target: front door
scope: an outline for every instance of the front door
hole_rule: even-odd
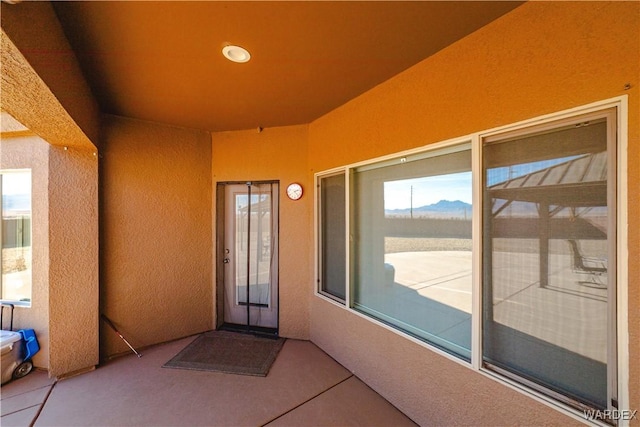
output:
[[[241,184],[224,184],[224,221],[222,243],[223,293],[223,317],[225,325],[240,326],[250,329],[270,329],[277,330],[278,322],[278,182],[248,182]]]

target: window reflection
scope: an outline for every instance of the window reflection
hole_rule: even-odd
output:
[[[0,186],[2,194],[2,240],[2,275],[1,298],[8,301],[31,302],[32,274],[31,213],[31,170],[25,170],[11,171],[2,171],[0,178]]]
[[[387,166],[359,171],[354,177],[357,201],[356,212],[357,238],[354,249],[356,265],[354,307],[384,322],[469,360],[471,344],[472,264],[471,220],[472,216],[471,153],[467,148],[455,152]]]
[[[607,406],[608,268],[608,257],[607,152],[606,121],[601,120],[581,127],[570,126],[550,132],[489,144],[485,148],[485,233],[484,248],[484,359],[491,364],[548,387],[576,400],[602,408]]]

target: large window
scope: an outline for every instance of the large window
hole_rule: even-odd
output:
[[[484,141],[484,204],[483,221],[484,291],[483,358],[487,366],[530,381],[574,401],[605,410],[610,399],[615,399],[614,391],[608,398],[608,378],[615,367],[615,347],[608,343],[615,335],[615,325],[610,314],[615,308],[615,204],[615,179],[609,178],[616,165],[612,164],[608,142],[613,142],[615,116],[604,114],[587,117],[578,117],[567,123],[556,123],[553,128],[529,129],[519,135],[497,136]]]
[[[471,348],[471,293],[472,289],[471,248],[471,197],[472,193],[470,144],[443,151],[429,152],[356,168],[353,177],[352,215],[353,291],[352,303],[354,308],[413,335],[469,360]]]
[[[342,168],[339,173],[318,174],[319,295],[331,296],[345,307],[453,357],[469,362],[469,367],[542,395],[556,406],[559,401],[577,411],[620,410],[620,395],[628,396],[618,371],[628,369],[624,339],[618,340],[626,313],[626,269],[618,269],[619,250],[624,251],[626,238],[619,225],[625,223],[618,195],[626,192],[618,162],[626,162],[618,118],[622,103],[613,102],[469,136],[472,143],[451,142]]]
[[[0,188],[2,196],[0,204],[2,213],[1,230],[1,250],[2,254],[1,263],[2,269],[0,298],[4,301],[19,303],[23,305],[29,305],[31,300],[32,260],[31,227],[31,170],[1,170],[0,175]]]

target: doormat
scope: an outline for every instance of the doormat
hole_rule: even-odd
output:
[[[280,337],[276,339],[259,337],[253,335],[223,331],[211,331],[201,335],[166,363],[162,367],[171,368],[207,371],[256,376],[267,376],[270,369],[284,343],[285,339]]]

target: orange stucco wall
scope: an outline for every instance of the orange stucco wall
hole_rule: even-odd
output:
[[[630,361],[630,409],[640,408],[640,270],[637,261],[640,257],[639,222],[631,213],[640,211],[640,81],[639,77],[640,27],[640,2],[532,2],[524,5],[442,51],[310,124],[309,131],[309,168],[315,172],[420,146],[627,94],[629,104],[628,161],[629,207],[629,281],[628,285]],[[311,298],[311,339],[418,423],[428,425],[564,425],[578,422],[468,368],[453,362],[320,298]]]
[[[47,200],[36,202],[48,204],[47,220],[43,224],[48,242],[47,251],[39,252],[43,258],[36,262],[46,270],[46,277],[38,286],[48,286],[48,301],[45,294],[39,294],[22,326],[38,328],[48,352],[48,365],[44,355],[37,355],[36,365],[48,368],[52,377],[92,368],[98,363],[98,168],[96,148],[87,134],[95,138],[99,124],[97,118],[97,105],[92,98],[73,55],[59,57],[61,62],[40,62],[39,71],[48,78],[46,84],[25,58],[24,52],[55,56],[59,51],[55,48],[68,49],[58,21],[49,4],[33,6],[32,14],[16,14],[6,10],[6,4],[2,2],[2,92],[2,108],[50,144],[46,159],[48,165],[46,186],[33,193],[35,197],[45,191]],[[83,95],[72,100],[63,94],[54,95],[51,88],[61,92],[68,90]],[[48,320],[47,331],[42,322]],[[12,40],[19,40],[19,48]],[[40,67],[51,67],[47,72]],[[68,69],[68,73],[58,71]]]
[[[99,135],[99,108],[84,77],[61,27],[51,3],[44,2],[22,2],[14,5],[2,2],[0,15],[2,28],[46,86],[56,96],[56,100],[74,120],[77,126],[93,143],[97,142]],[[47,109],[22,109],[19,120],[31,130],[44,126],[48,128],[47,141],[51,144],[71,145],[75,142],[63,136],[69,134],[69,129],[56,128],[50,125],[52,114],[57,114],[58,110],[49,104]],[[14,89],[19,90],[28,89],[33,86],[33,81],[26,80]],[[42,102],[43,93],[31,99],[33,103]],[[11,110],[17,106],[13,105],[8,107]],[[15,111],[9,111],[17,116]]]
[[[66,151],[63,147],[51,146],[49,150],[49,175],[48,179],[49,205],[49,334],[50,338],[49,373],[54,377],[93,367],[98,361],[98,185],[98,160],[94,150],[70,147]]]
[[[98,361],[98,334],[97,330],[98,284],[97,160],[93,151],[73,148],[53,147],[37,136],[2,139],[0,143],[0,168],[30,168],[32,173],[32,302],[29,308],[16,307],[14,329],[31,328],[35,330],[41,348],[34,358],[34,366],[47,369],[53,377],[93,367]]]
[[[209,133],[110,116],[105,116],[102,129],[101,188],[101,255],[100,260],[101,312],[108,316],[133,345],[139,347],[163,342],[212,329],[213,325],[212,269],[211,160],[211,147]],[[129,351],[125,344],[102,323],[101,336],[101,354],[106,356]]]
[[[312,222],[313,196],[312,181],[307,164],[308,125],[265,129],[261,132],[255,130],[212,133],[212,171],[214,192],[217,182],[275,180],[280,181],[279,255],[279,334],[290,338],[309,339],[309,307],[310,289],[308,285],[312,270],[313,232],[309,227]],[[305,193],[299,201],[290,201],[285,194],[286,186],[292,182],[297,182],[302,185]]]

